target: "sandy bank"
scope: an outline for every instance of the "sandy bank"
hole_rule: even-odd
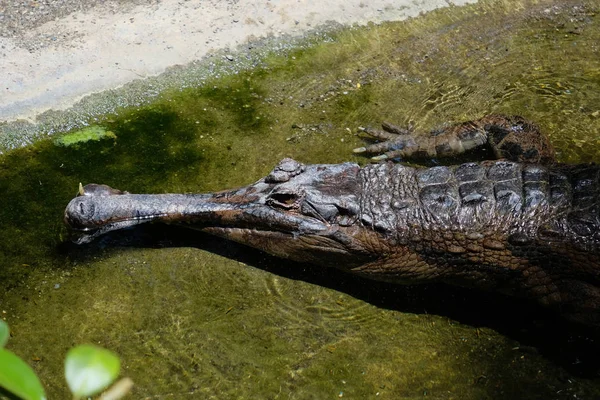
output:
[[[323,2],[304,0],[243,0],[239,1],[195,0],[166,0],[158,2],[114,1],[87,8],[75,1],[38,1],[36,6],[17,6],[23,2],[7,2],[0,6],[0,22],[3,26],[0,39],[0,121],[23,119],[34,120],[35,116],[49,109],[66,109],[88,94],[120,86],[132,80],[160,74],[169,66],[185,64],[203,57],[215,50],[235,47],[254,38],[285,34],[299,35],[328,21],[346,24],[359,24],[404,19],[432,9],[450,5],[448,1],[436,0],[415,1],[411,0],[338,0]],[[467,0],[452,1],[459,6]]]

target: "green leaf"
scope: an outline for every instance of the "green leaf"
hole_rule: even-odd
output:
[[[100,126],[90,126],[80,130],[68,133],[55,139],[54,142],[56,145],[63,146],[67,147],[90,141],[97,141],[108,138],[115,140],[118,138],[112,131],[108,131],[104,128]]]
[[[1,319],[0,320],[0,348],[4,347],[6,344],[9,338],[10,334],[9,328],[7,323]]]
[[[13,353],[5,349],[0,349],[0,385],[8,391],[25,400],[45,400],[46,398],[44,390],[38,378],[32,368],[20,358]]]
[[[65,375],[69,388],[75,397],[86,397],[91,396],[100,392],[111,384],[119,374],[120,366],[119,358],[113,353],[105,349],[91,345],[80,345],[69,350],[66,357],[65,366]]]

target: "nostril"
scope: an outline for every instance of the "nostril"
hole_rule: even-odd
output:
[[[76,209],[78,209],[80,217],[85,218],[92,218],[95,210],[94,204],[84,201],[80,201],[76,207]]]
[[[65,210],[64,220],[69,228],[77,230],[84,230],[93,227],[97,225],[96,207],[92,202],[88,201],[89,199],[75,197],[67,206]]]

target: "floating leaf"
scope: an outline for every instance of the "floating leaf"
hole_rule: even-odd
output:
[[[9,339],[10,333],[8,325],[6,322],[0,319],[0,348],[4,347]]]
[[[91,345],[81,345],[69,350],[65,363],[65,376],[69,387],[71,391],[76,398],[91,396],[100,392],[113,382],[119,374],[120,366],[119,358],[113,353],[105,349]]]
[[[0,386],[24,400],[45,400],[46,398],[44,390],[38,378],[32,368],[20,358],[13,353],[5,349],[0,349]]]
[[[109,131],[104,128],[100,126],[91,126],[60,136],[53,141],[56,145],[68,147],[74,145],[91,141],[97,141],[108,138],[113,139],[113,140],[117,138],[115,134],[111,131]]]

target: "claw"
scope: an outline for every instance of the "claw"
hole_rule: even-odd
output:
[[[362,153],[366,151],[367,150],[366,147],[361,147],[353,149],[353,152],[356,153]]]
[[[388,122],[383,122],[382,125],[383,130],[389,133],[392,133],[398,135],[410,135],[412,132],[412,127],[410,126],[407,128],[402,128]]]

